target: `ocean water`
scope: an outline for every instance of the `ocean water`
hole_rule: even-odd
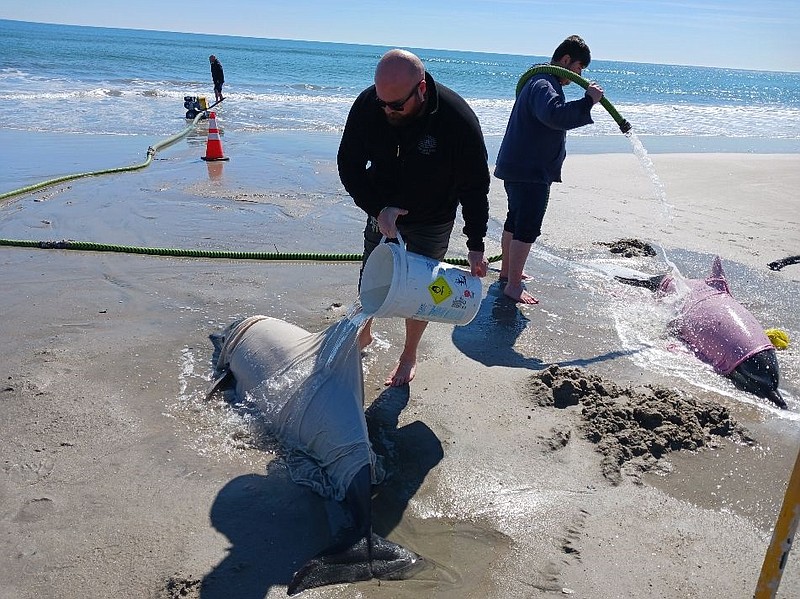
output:
[[[244,132],[300,131],[311,133],[337,133],[342,130],[350,105],[359,92],[372,83],[375,63],[387,47],[43,24],[0,20],[0,89],[4,126],[12,130],[82,134],[163,136],[173,134],[185,125],[183,96],[203,96],[214,101],[207,55],[216,53],[225,70],[227,99],[218,110],[226,127]],[[721,151],[800,152],[800,74],[608,61],[595,59],[583,76],[603,85],[607,97],[651,151]],[[490,147],[501,138],[513,103],[516,81],[531,65],[548,61],[548,57],[411,48],[419,55],[434,78],[460,93],[478,114]],[[570,132],[571,151],[628,150],[614,120],[599,106],[595,112],[595,125]],[[578,97],[584,90],[573,83],[565,88],[569,97]]]

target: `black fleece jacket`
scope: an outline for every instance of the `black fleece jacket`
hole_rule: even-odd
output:
[[[488,219],[488,196],[490,181],[487,152],[478,119],[466,102],[450,88],[436,84],[430,74],[426,74],[426,102],[422,113],[410,123],[402,126],[392,126],[386,119],[383,108],[378,107],[374,85],[363,91],[352,105],[344,130],[337,157],[340,179],[356,204],[371,216],[377,216],[383,207],[392,206],[407,209],[408,214],[397,219],[399,224],[443,224],[454,220],[460,202],[468,250],[483,251]]]
[[[224,83],[224,72],[221,63],[217,60],[212,63],[210,67],[212,78],[212,80],[215,85]]]

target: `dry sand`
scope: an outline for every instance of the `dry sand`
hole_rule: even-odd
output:
[[[550,260],[535,252],[527,265],[542,305],[522,311],[499,298],[495,273],[485,281],[486,297],[474,325],[458,328],[433,322],[424,340],[417,377],[408,388],[384,390],[381,381],[398,353],[402,323],[390,319],[376,323],[377,342],[365,353],[365,389],[371,424],[396,476],[375,499],[376,530],[424,555],[430,566],[413,580],[336,586],[307,592],[310,597],[436,597],[727,598],[752,596],[800,441],[798,419],[780,417],[776,411],[635,366],[626,356],[611,325],[592,311],[598,290],[586,290],[567,276],[537,276],[554,269]],[[239,317],[266,312],[317,332],[339,317],[356,296],[357,264],[259,263],[3,248],[0,259],[4,291],[0,330],[6,346],[0,402],[3,463],[0,473],[0,599],[75,597],[280,597],[294,571],[327,542],[327,519],[337,510],[290,482],[269,440],[258,437],[220,401],[203,402],[212,348],[207,336]],[[800,265],[772,274],[766,263],[800,251],[799,155],[659,155],[652,158],[672,208],[673,221],[666,220],[651,181],[633,155],[588,155],[568,158],[564,184],[554,188],[541,245],[572,259],[599,251],[597,243],[633,237],[747,266],[788,291],[790,304],[796,307]],[[226,187],[236,187],[238,166],[232,161],[222,182],[206,186],[204,172],[154,167],[142,178],[118,178],[113,185],[151,193],[170,189],[188,204],[199,190],[226,203]],[[29,198],[3,204],[0,217],[5,227],[24,222],[34,237],[44,209]],[[108,184],[99,179],[58,191],[64,206],[87,196],[103,205]],[[797,341],[780,358],[792,409],[798,411]],[[778,597],[800,597],[800,560],[796,551],[788,559]],[[336,227],[346,239],[359,239],[356,211]],[[497,223],[505,210],[501,185],[493,181],[492,210]],[[782,323],[799,340],[796,311]],[[652,418],[675,423],[653,434]],[[285,213],[302,208],[270,198]],[[136,232],[150,245],[152,232]]]

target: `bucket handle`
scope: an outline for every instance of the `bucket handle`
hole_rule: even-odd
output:
[[[399,230],[397,230],[396,234],[396,238],[398,242],[398,244],[404,252],[405,250],[406,252],[406,245]],[[381,243],[383,243],[387,241],[387,237],[384,235],[382,235]]]

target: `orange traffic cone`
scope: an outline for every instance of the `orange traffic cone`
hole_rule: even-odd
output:
[[[203,160],[208,161],[226,161],[230,159],[224,156],[218,127],[216,121],[216,113],[212,111],[209,114],[208,133],[206,155],[202,157]]]

